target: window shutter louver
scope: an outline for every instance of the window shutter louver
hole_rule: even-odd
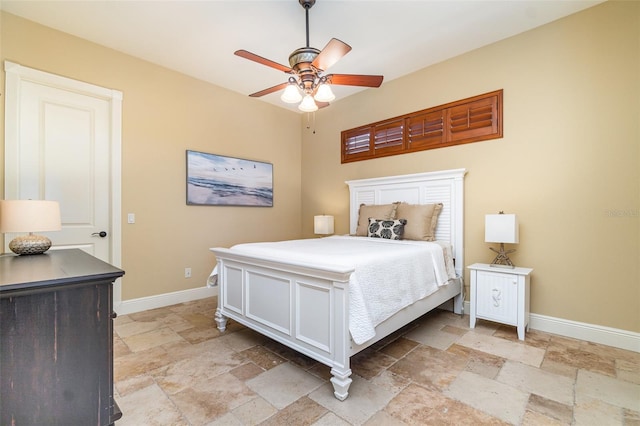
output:
[[[370,142],[371,137],[370,134],[370,127],[351,130],[352,131],[342,132],[343,145],[342,146],[342,162],[349,161],[349,159],[353,159],[366,158],[373,155]]]
[[[342,146],[342,163],[443,147],[499,138],[503,137],[503,90],[496,91],[427,109],[341,132]]]
[[[374,145],[375,153],[395,151],[402,150],[404,141],[403,132],[403,120],[394,120],[394,121],[382,123],[374,127]]]
[[[407,122],[407,128],[408,148],[411,150],[417,150],[442,143],[444,132],[443,110],[421,114],[408,117]]]

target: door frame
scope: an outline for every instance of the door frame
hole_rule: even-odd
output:
[[[5,199],[13,198],[18,195],[17,181],[18,171],[17,167],[19,131],[19,108],[20,90],[22,81],[27,81],[106,100],[110,105],[110,202],[111,208],[110,215],[111,243],[109,263],[121,268],[122,254],[121,192],[122,114],[122,92],[79,81],[20,65],[10,61],[4,61],[5,79],[5,136],[4,140],[5,154]],[[122,303],[121,278],[114,283],[114,307],[118,307]]]

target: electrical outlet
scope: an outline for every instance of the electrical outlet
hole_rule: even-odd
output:
[[[190,278],[191,276],[191,268],[185,268],[184,273],[185,278]]]

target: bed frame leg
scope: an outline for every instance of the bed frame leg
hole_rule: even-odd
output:
[[[453,301],[453,305],[454,313],[459,314],[464,317],[464,298],[463,293],[461,293],[454,297]]]
[[[226,330],[227,318],[221,312],[219,308],[216,310],[215,317],[215,322],[217,323],[219,331],[223,332]]]
[[[334,390],[334,396],[341,401],[344,401],[348,396],[348,390],[352,381],[350,377],[351,373],[352,373],[350,369],[347,369],[345,373],[335,368],[331,368],[331,374],[334,376],[329,380],[332,382]]]

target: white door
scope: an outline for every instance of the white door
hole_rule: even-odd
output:
[[[52,250],[64,248],[79,248],[111,264],[120,266],[120,187],[121,93],[111,90],[28,68],[5,61],[6,78],[5,131],[5,199],[43,199],[60,201],[62,231],[44,233],[52,240]],[[9,242],[15,235],[6,235],[5,240],[5,253]]]

